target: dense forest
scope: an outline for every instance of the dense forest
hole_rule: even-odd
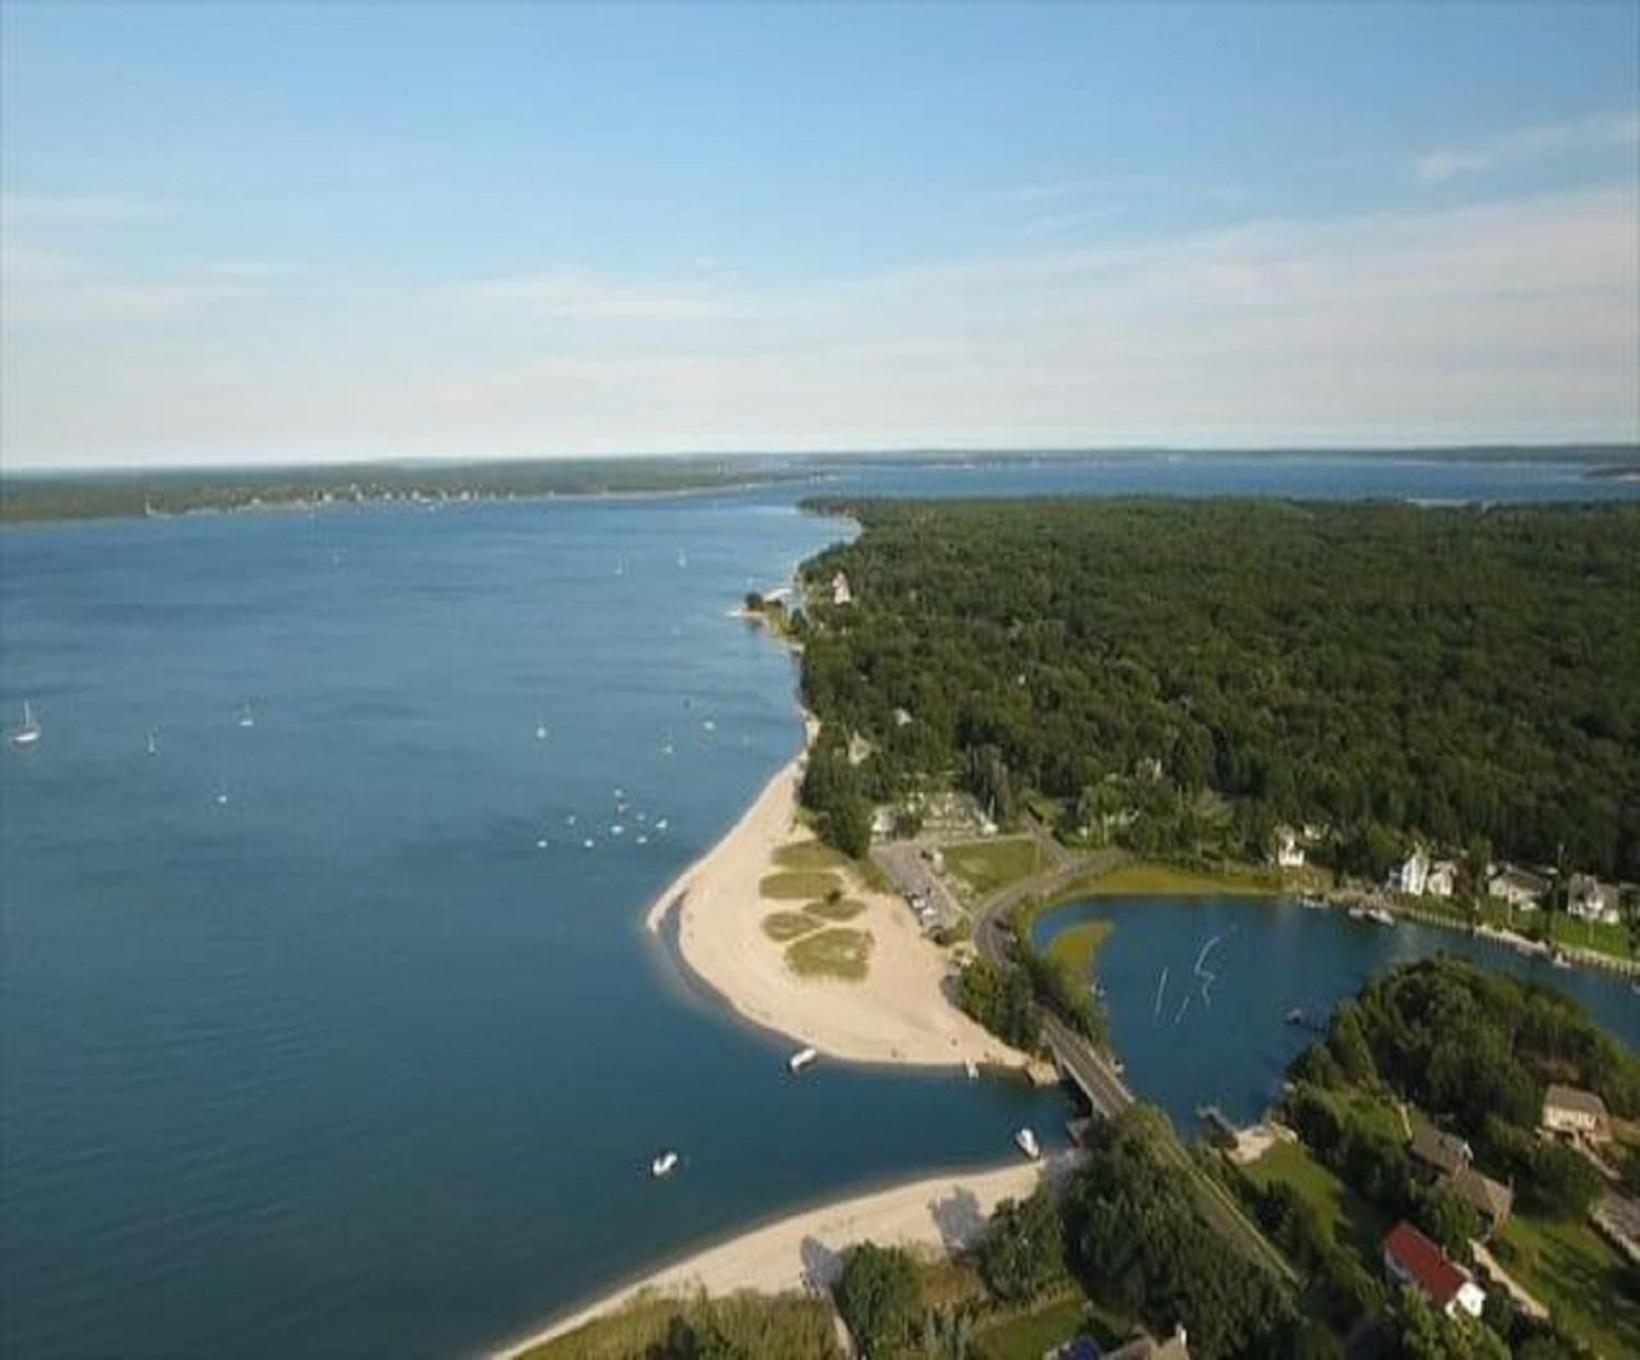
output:
[[[831,502],[819,508],[856,517],[864,533],[806,563],[802,680],[806,700],[825,724],[809,803],[845,835],[861,832],[860,802],[900,796],[922,779],[962,782],[1005,818],[1026,790],[1050,796],[1068,836],[1111,825],[1138,852],[1189,853],[1207,845],[1261,854],[1277,822],[1326,826],[1337,867],[1375,876],[1416,836],[1445,846],[1635,878],[1640,869],[1640,506],[1423,508],[1407,505],[1215,501]],[[866,737],[873,754],[856,767],[844,755],[847,734]],[[845,572],[853,602],[833,603],[830,582]]]

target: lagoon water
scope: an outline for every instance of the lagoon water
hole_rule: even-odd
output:
[[[863,464],[825,485],[662,500],[568,500],[19,527],[0,533],[0,714],[9,725],[30,698],[45,738],[0,755],[0,1351],[14,1356],[437,1355],[478,1350],[701,1240],[874,1181],[1005,1157],[1016,1125],[1058,1128],[1062,1099],[1002,1085],[823,1064],[801,1082],[784,1074],[785,1044],[726,1019],[687,990],[638,928],[645,905],[726,827],[799,741],[790,660],[729,612],[746,588],[774,584],[846,526],[801,515],[793,502],[814,490],[963,495],[1077,491],[1523,499],[1634,495],[1563,466],[1220,456],[972,468]],[[1257,1104],[1295,1035],[1217,1026],[1153,1047],[1118,1003],[1115,1023],[1136,1083],[1175,1111],[1215,1098],[1232,1114]],[[1325,1004],[1380,958],[1385,937],[1339,938],[1297,1002]],[[1153,974],[1151,953],[1187,947],[1123,925],[1106,963]],[[1214,1017],[1234,1009],[1237,951],[1259,933],[1241,917]],[[682,1174],[657,1187],[646,1164],[663,1145],[683,1151]],[[1197,1075],[1221,1069],[1235,1048],[1235,1082],[1209,1089]]]

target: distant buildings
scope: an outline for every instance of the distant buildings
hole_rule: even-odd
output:
[[[853,604],[853,597],[849,582],[845,573],[839,571],[834,575],[831,585],[833,606],[846,606]]]
[[[1435,1176],[1449,1176],[1468,1167],[1473,1156],[1468,1142],[1428,1124],[1420,1124],[1415,1131],[1410,1148],[1411,1155],[1417,1163]]]
[[[1438,1245],[1409,1223],[1402,1221],[1385,1237],[1383,1244],[1383,1258],[1386,1271],[1398,1282],[1423,1294],[1435,1308],[1448,1316],[1455,1316],[1460,1312],[1479,1319],[1484,1308],[1485,1294],[1464,1269],[1450,1260]]]
[[[1453,1173],[1446,1181],[1446,1188],[1473,1208],[1479,1220],[1484,1234],[1489,1237],[1502,1228],[1512,1212],[1513,1192],[1510,1187],[1488,1177],[1468,1165]]]
[[[1513,1193],[1510,1187],[1494,1180],[1475,1170],[1472,1164],[1472,1150],[1466,1141],[1427,1124],[1420,1124],[1415,1131],[1410,1149],[1415,1166],[1426,1181],[1436,1184],[1454,1194],[1474,1208],[1486,1235],[1490,1236],[1506,1222],[1512,1210]]]
[[[1452,860],[1434,861],[1426,877],[1423,890],[1425,894],[1440,898],[1449,898],[1453,895],[1457,879],[1457,865]]]
[[[1596,1141],[1607,1139],[1610,1131],[1609,1115],[1602,1099],[1595,1093],[1559,1084],[1551,1084],[1546,1091],[1540,1126],[1547,1132],[1584,1137]]]
[[[1054,1352],[1055,1360],[1189,1360],[1187,1334],[1184,1326],[1178,1325],[1170,1337],[1160,1342],[1143,1330],[1111,1351],[1104,1351],[1091,1339],[1079,1338]]]

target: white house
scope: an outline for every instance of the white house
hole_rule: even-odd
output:
[[[1428,895],[1441,898],[1450,898],[1456,885],[1457,865],[1451,861],[1437,861],[1431,867],[1425,879],[1424,892]]]
[[[1587,921],[1613,925],[1620,923],[1619,894],[1615,885],[1601,883],[1591,875],[1573,874],[1568,882],[1568,914]]]
[[[1536,910],[1549,887],[1547,879],[1523,869],[1506,865],[1495,869],[1487,879],[1486,888],[1489,895],[1502,901],[1513,910]]]
[[[853,598],[849,582],[845,573],[839,571],[834,576],[832,582],[832,603],[837,606],[843,606],[852,604]]]
[[[1430,861],[1421,849],[1416,849],[1390,876],[1389,887],[1394,891],[1418,897],[1424,893],[1430,870]]]
[[[1383,1259],[1387,1273],[1403,1286],[1421,1292],[1435,1308],[1451,1318],[1461,1312],[1478,1319],[1484,1310],[1485,1294],[1465,1269],[1450,1260],[1437,1244],[1404,1220],[1383,1241]]]
[[[1595,1093],[1559,1084],[1550,1084],[1546,1092],[1540,1125],[1548,1132],[1576,1134],[1594,1138],[1603,1138],[1609,1133],[1609,1116],[1603,1100]]]
[[[1297,868],[1305,865],[1305,852],[1292,829],[1286,826],[1277,828],[1275,835],[1275,861],[1278,866],[1284,868]]]

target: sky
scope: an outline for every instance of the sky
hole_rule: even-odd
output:
[[[0,36],[0,465],[7,468],[924,447],[1253,447],[1622,441],[1640,439],[1640,5],[936,5],[568,5],[35,4],[3,0]]]

